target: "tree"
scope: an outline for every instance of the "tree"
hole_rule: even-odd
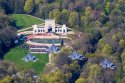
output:
[[[92,78],[98,78],[96,77],[100,74],[101,70],[100,66],[96,64],[92,64],[94,65],[89,65],[88,70],[89,68],[89,77]]]
[[[61,42],[61,46],[64,46],[64,40],[62,38]]]
[[[74,4],[75,6],[74,2],[70,2],[69,5],[68,10],[69,10],[73,11],[74,9]]]
[[[115,35],[113,35],[111,39],[116,41],[117,40],[117,36]]]
[[[25,12],[29,13],[33,12],[34,8],[34,4],[32,0],[27,0],[25,3],[25,4],[24,8]]]
[[[1,79],[0,83],[11,83],[12,82],[12,78],[8,76],[6,77],[2,80]]]
[[[120,83],[125,83],[125,77],[122,78]]]
[[[0,61],[0,81],[1,79],[7,79],[8,77],[7,76],[12,76],[12,75],[17,73],[17,68],[16,65],[13,64],[11,62]],[[7,77],[7,78],[6,78]],[[9,77],[10,78],[10,77]]]
[[[100,76],[102,72],[101,71],[101,67],[97,64],[96,64],[92,61],[93,62],[88,62],[86,66],[83,71],[82,73],[81,71],[81,76],[79,76],[85,79],[85,82],[90,83],[97,83],[101,83],[101,81],[99,82],[99,79],[98,79]],[[92,58],[91,60],[93,60]]]
[[[108,14],[110,10],[110,2],[107,2],[105,7],[105,11],[107,15]]]
[[[37,83],[66,83],[66,79],[67,81],[65,74],[59,70],[56,71],[51,73],[50,73],[42,75],[42,76],[39,81],[41,81]]]
[[[4,9],[7,14],[18,13],[23,13],[24,11],[24,5],[26,0],[1,0],[0,5],[0,7]]]
[[[119,45],[123,47],[125,47],[125,40],[123,39],[122,38],[119,42]]]
[[[61,13],[62,24],[63,23],[68,24],[68,18],[70,14],[70,11],[65,9],[63,9]]]
[[[35,0],[36,5],[37,4],[39,4],[43,1],[41,0]]]
[[[88,16],[92,15],[91,14],[91,10],[92,11],[91,7],[86,7],[85,11],[85,15]]]
[[[125,66],[125,50],[124,50],[121,55],[122,62]]]
[[[82,9],[83,5],[81,4],[85,3],[81,0],[77,0],[79,1],[75,1],[75,7],[76,11],[80,12]]]
[[[68,7],[68,3],[69,5],[70,0],[63,0],[62,5],[62,9],[67,9]]]
[[[79,20],[78,13],[76,12],[71,12],[69,17],[69,21],[68,21],[70,26],[72,27],[78,25]]]
[[[13,27],[12,26],[9,18],[5,15],[1,16],[0,17],[0,59],[3,58],[4,53],[6,53],[13,45],[14,47],[14,41],[16,37],[17,33],[16,35],[16,29]]]
[[[112,54],[113,52],[112,48],[109,44],[105,44],[103,50],[102,49],[103,53],[109,54]]]
[[[51,18],[55,19],[57,23],[60,23],[61,22],[60,17],[61,19],[61,12],[57,9],[55,9],[49,13],[49,18]]]
[[[75,83],[86,83],[85,79],[84,78],[80,78],[76,80]]]
[[[123,70],[125,73],[125,62],[123,66]]]

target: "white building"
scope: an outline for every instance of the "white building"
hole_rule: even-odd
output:
[[[33,34],[40,34],[45,33],[49,33],[53,32],[54,33],[63,35],[67,35],[67,29],[68,29],[65,24],[63,25],[56,24],[54,19],[49,19],[45,20],[45,25],[35,25],[31,26],[33,27]]]

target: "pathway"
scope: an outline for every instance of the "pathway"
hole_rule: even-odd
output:
[[[18,30],[18,33],[25,31],[29,29],[32,29],[34,27],[29,27],[24,29]],[[44,23],[40,24],[37,25],[43,25]]]
[[[33,27],[29,27],[24,29],[18,30],[18,32],[21,32],[32,28]]]

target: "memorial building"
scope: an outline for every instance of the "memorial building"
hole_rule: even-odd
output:
[[[54,19],[47,19],[46,18],[45,23],[44,25],[35,25],[31,26],[33,27],[33,34],[41,34],[50,33],[54,33],[62,35],[67,35],[67,29],[68,29],[65,24],[62,25],[56,24]]]

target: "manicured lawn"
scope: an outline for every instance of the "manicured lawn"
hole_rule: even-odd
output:
[[[4,60],[6,61],[10,61],[15,63],[19,68],[19,69],[23,70],[30,69],[34,69],[37,74],[43,73],[42,72],[44,68],[46,63],[48,63],[48,55],[46,54],[32,54],[35,56],[39,58],[40,59],[36,62],[25,62],[22,60],[24,56],[26,56],[28,52],[28,50],[21,48],[23,47],[18,46],[12,49],[5,55]]]
[[[23,14],[13,14],[12,13],[11,18],[13,18],[18,29],[22,29],[30,27],[34,24],[40,24],[44,22],[43,20],[38,19],[31,16],[30,16]]]

